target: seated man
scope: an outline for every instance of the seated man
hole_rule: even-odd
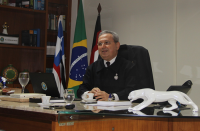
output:
[[[102,31],[99,35],[98,42],[98,50],[100,55],[102,59],[100,59],[96,61],[89,66],[88,67],[85,74],[83,78],[83,82],[79,87],[78,91],[77,92],[78,97],[82,97],[82,98],[86,96],[86,93],[94,93],[94,97],[100,101],[107,101],[110,95],[111,96],[113,100],[128,100],[128,96],[131,91],[136,90],[138,89],[136,83],[136,78],[135,74],[136,70],[135,66],[132,62],[125,59],[117,55],[118,54],[118,50],[120,46],[119,39],[118,35],[114,32],[105,30],[106,31]]]

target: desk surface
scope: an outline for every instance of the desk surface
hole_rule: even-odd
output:
[[[27,103],[14,102],[4,101],[0,101],[0,108],[4,108],[13,109],[27,111],[38,112],[52,114],[57,114],[57,110],[51,110],[43,109],[45,108],[39,106],[39,105],[36,104],[38,103],[33,103],[25,102]]]
[[[129,107],[121,108],[119,111],[118,109],[113,107],[114,108],[108,107],[104,107],[104,109],[98,109],[98,106],[91,106],[88,104],[82,104],[79,102],[75,102],[76,107],[72,110],[68,110],[64,109],[62,110],[58,110],[58,114],[78,114],[87,115],[104,115],[122,117],[156,117],[169,118],[167,117],[174,118],[200,118],[199,112],[193,112],[191,107],[182,108],[170,111],[163,111],[162,108],[160,110],[160,106],[154,105],[147,107],[140,111],[133,111],[126,109]],[[133,102],[133,106],[138,104],[134,103]]]
[[[36,131],[56,131],[71,130],[73,131],[85,129],[93,131],[93,130],[100,131],[109,131],[113,129],[119,130],[138,131],[144,130],[149,131],[188,131],[189,128],[192,131],[196,131],[197,128],[200,129],[200,121],[198,112],[195,117],[191,109],[179,110],[175,110],[171,112],[164,112],[160,109],[154,108],[154,105],[153,105],[135,113],[133,112],[129,112],[127,109],[123,110],[117,110],[113,111],[109,110],[101,110],[94,107],[80,103],[80,101],[76,101],[73,103],[77,106],[72,110],[68,110],[64,108],[58,109],[45,109],[41,107],[36,103],[20,103],[16,102],[0,101],[0,125],[1,129],[8,131],[12,131],[16,129],[23,131]]]
[[[167,117],[186,118],[200,118],[199,112],[194,112],[193,113],[192,108],[189,107],[175,110],[171,111],[163,111],[163,110],[158,108],[154,105],[152,105],[140,111],[136,111],[134,112],[127,109],[129,107],[122,108],[119,110],[113,107],[106,107],[103,109],[98,109],[100,108],[96,106],[92,106],[89,104],[83,104],[79,102],[81,101],[74,101],[75,107],[73,110],[66,109],[63,107],[62,107],[59,109],[53,108],[41,107],[36,103],[20,103],[16,102],[0,101],[0,108],[6,108],[20,110],[36,112],[52,114],[70,114],[68,115],[75,114],[82,114],[87,115],[85,114],[92,115],[106,115],[122,117],[124,116],[135,117]],[[133,106],[135,105],[137,104],[133,104]]]

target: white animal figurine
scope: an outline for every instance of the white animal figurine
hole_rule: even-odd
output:
[[[173,111],[163,111],[163,113],[168,113],[172,115],[173,116],[178,116],[178,113],[177,113]]]
[[[140,98],[144,100],[143,102],[132,108],[131,106],[129,109],[130,110],[141,110],[146,107],[153,103],[154,102],[163,102],[167,101],[173,106],[166,108],[168,107],[163,108],[163,110],[167,111],[172,110],[178,108],[177,104],[176,103],[177,101],[182,104],[189,105],[191,105],[193,107],[193,111],[196,112],[198,111],[198,106],[185,94],[181,92],[177,91],[156,91],[152,89],[139,89],[141,90],[137,90],[130,92],[128,98],[131,102]]]

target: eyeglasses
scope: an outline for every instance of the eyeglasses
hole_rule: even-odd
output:
[[[101,42],[97,43],[98,46],[102,46],[103,44],[108,45],[112,44],[111,43],[110,41],[104,41],[106,42]]]

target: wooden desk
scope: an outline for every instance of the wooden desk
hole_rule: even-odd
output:
[[[184,116],[182,113],[182,116],[172,116],[174,117],[166,116],[158,116],[152,115],[153,116],[146,115],[148,116],[143,116],[133,115],[129,116],[129,114],[120,117],[120,116],[100,114],[89,114],[91,115],[85,114],[63,114],[59,115],[56,110],[50,110],[39,107],[34,103],[18,103],[14,102],[0,101],[0,129],[7,131],[123,131],[181,131],[196,131],[200,130],[200,121],[199,116],[194,117],[192,116]],[[67,109],[62,109],[65,110]]]

